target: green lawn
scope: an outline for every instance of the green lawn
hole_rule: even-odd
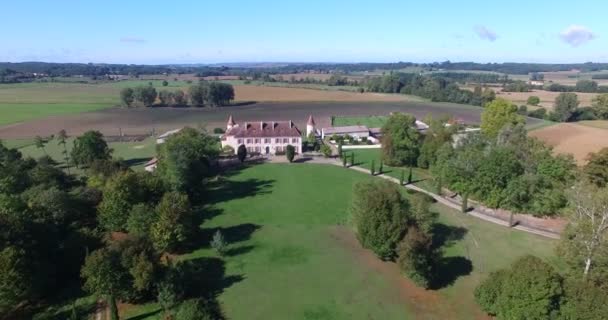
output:
[[[351,153],[355,153],[355,165],[370,170],[372,160],[374,160],[376,173],[378,171],[381,159],[381,149],[352,149],[343,151],[349,158]],[[412,176],[414,184],[426,190],[433,191],[432,177],[428,170],[414,167],[412,170]],[[387,165],[383,165],[383,174],[399,179],[400,179],[403,170],[405,179],[406,181],[407,179],[409,171],[407,167],[391,167]]]
[[[108,105],[102,104],[72,104],[68,103],[50,104],[28,103],[18,104],[0,103],[0,125],[15,123],[51,116],[80,113],[102,109],[108,107]]]
[[[334,116],[332,122],[332,126],[343,126],[362,125],[366,126],[370,128],[377,128],[382,127],[387,120],[388,120],[388,116],[380,116],[358,117],[352,117]]]
[[[153,136],[142,141],[134,142],[112,142],[107,145],[113,150],[112,154],[114,158],[120,158],[126,161],[129,166],[136,170],[143,169],[143,164],[156,155],[156,141]],[[33,139],[20,139],[18,140],[11,140],[3,141],[3,144],[6,146],[19,148],[24,157],[31,157],[35,159],[42,157],[46,154],[53,158],[61,166],[66,165],[62,153],[63,147],[57,143],[57,140],[50,140],[46,145],[44,149],[37,148],[34,144]],[[73,145],[73,138],[70,138],[65,142],[69,153]]]
[[[210,192],[209,196],[214,202],[206,211],[209,218],[203,225],[204,232],[210,235],[219,227],[231,244],[231,254],[224,258],[224,287],[218,297],[228,319],[411,319],[415,318],[436,319],[469,319],[480,312],[473,301],[473,290],[480,280],[491,271],[504,267],[521,255],[534,254],[556,264],[553,254],[554,241],[512,230],[469,217],[443,206],[433,205],[440,214],[440,224],[437,231],[446,243],[445,250],[446,258],[442,268],[446,286],[436,291],[439,301],[428,301],[433,314],[415,314],[411,311],[419,307],[412,302],[399,297],[397,288],[399,280],[377,271],[332,236],[336,225],[345,225],[353,184],[363,179],[373,179],[371,176],[334,166],[303,164],[265,164],[251,167],[234,173],[219,187]],[[149,304],[136,308],[130,308],[125,315],[134,319],[161,319],[156,304]],[[182,258],[198,261],[217,258],[209,248],[204,246]]]

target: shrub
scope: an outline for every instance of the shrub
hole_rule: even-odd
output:
[[[536,106],[540,103],[540,98],[537,96],[529,96],[527,100],[527,104],[529,105]]]
[[[539,108],[539,109],[532,111],[528,112],[528,116],[531,117],[541,119],[545,119],[547,116],[547,110],[544,108]]]
[[[491,273],[488,278],[475,289],[475,299],[484,311],[501,319],[549,319],[559,310],[559,300],[562,293],[562,279],[551,266],[536,257],[527,255],[521,258],[512,264],[511,268]]]
[[[213,249],[215,250],[218,255],[223,256],[225,253],[228,245],[223,236],[223,235],[219,229],[214,235],[210,244]]]
[[[380,161],[378,172],[378,174],[382,174],[383,172],[383,163],[384,162]]]
[[[373,175],[375,174],[375,162],[376,161],[372,160],[370,166],[370,174]]]
[[[415,283],[421,287],[428,288],[432,282],[435,265],[437,264],[439,255],[437,251],[432,248],[432,237],[415,227],[410,227],[402,241],[399,244],[397,249],[398,257],[398,264],[402,272]]]
[[[214,134],[224,134],[225,132],[225,130],[221,128],[217,127],[219,128],[214,128],[213,131]]]
[[[201,300],[197,299],[190,299],[181,303],[175,315],[175,320],[214,320],[218,318],[207,303]]]
[[[332,155],[332,151],[330,146],[323,144],[320,148],[320,152],[327,158],[331,156]]]
[[[351,215],[358,238],[363,247],[370,249],[380,258],[386,260],[392,259],[396,257],[395,250],[397,244],[402,238],[407,226],[409,219],[409,204],[400,192],[399,188],[395,184],[385,181],[363,181],[355,184],[353,198],[351,208]]]
[[[295,155],[296,151],[294,146],[290,145],[287,145],[286,148],[286,157],[287,159],[290,163],[293,162]]]
[[[245,146],[246,145],[240,145],[237,150],[237,156],[240,162],[244,162],[245,159],[247,155],[247,150]]]

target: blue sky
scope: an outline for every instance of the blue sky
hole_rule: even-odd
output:
[[[17,1],[5,0],[1,7],[0,24],[0,61],[106,62],[111,63],[200,63],[277,61],[310,62],[380,62],[403,61],[426,62],[438,61],[517,62],[608,62],[608,24],[604,18],[608,8],[608,1],[568,0],[489,1],[473,0],[446,1],[429,0],[419,1],[377,0],[361,1],[303,0],[299,1],[277,0],[156,1],[114,0],[21,0]]]

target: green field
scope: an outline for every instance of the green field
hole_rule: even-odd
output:
[[[332,126],[342,126],[363,125],[369,128],[377,128],[382,127],[387,120],[388,120],[388,116],[380,116],[358,117],[348,117],[336,116],[332,118]]]
[[[114,142],[108,143],[109,147],[113,150],[112,157],[125,160],[127,164],[136,170],[143,169],[143,164],[156,155],[156,142],[155,138],[151,137],[142,141],[134,142]],[[62,152],[64,148],[56,142],[58,140],[50,140],[46,145],[44,149],[37,148],[34,144],[34,139],[25,139],[21,140],[9,140],[2,143],[9,147],[18,148],[24,157],[30,157],[36,159],[48,154],[61,166],[65,165]],[[65,142],[69,153],[73,145],[73,138],[70,138]]]
[[[534,254],[556,264],[553,253],[554,241],[484,222],[439,205],[433,207],[441,214],[437,231],[445,241],[445,264],[442,271],[446,282],[444,288],[431,292],[408,287],[412,294],[432,294],[433,301],[411,301],[399,295],[402,278],[380,272],[359,256],[355,250],[336,241],[335,231],[346,224],[352,186],[357,181],[374,178],[368,175],[333,166],[302,164],[265,164],[255,166],[230,174],[226,182],[211,191],[209,196],[214,202],[206,211],[210,218],[203,224],[204,232],[210,234],[220,227],[231,244],[231,252],[224,260],[225,285],[218,297],[228,319],[446,319],[469,319],[480,313],[473,299],[473,289],[489,272],[505,266],[523,254]],[[149,304],[135,308],[129,308],[125,313],[127,319],[162,319],[156,304]],[[202,261],[218,258],[208,247],[204,246],[182,257]],[[428,314],[415,313],[427,303]]]

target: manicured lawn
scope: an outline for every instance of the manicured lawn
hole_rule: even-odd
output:
[[[225,280],[218,297],[227,317],[231,319],[406,319],[414,318],[435,319],[471,319],[479,311],[473,299],[473,289],[489,272],[506,266],[523,254],[534,254],[556,264],[553,253],[554,241],[512,230],[475,219],[440,205],[432,206],[441,214],[437,232],[443,240],[446,257],[441,270],[445,282],[442,288],[431,293],[421,290],[419,294],[433,294],[437,300],[427,301],[434,314],[415,314],[411,311],[420,306],[399,296],[400,275],[396,278],[375,269],[337,240],[334,234],[337,225],[346,225],[353,183],[374,177],[336,166],[305,164],[263,164],[230,173],[226,181],[221,183],[208,194],[213,203],[205,210],[206,220],[203,224],[203,232],[207,238],[219,227],[231,244],[229,254],[221,260],[205,245],[181,258],[199,261],[216,261]],[[161,315],[153,312],[159,309],[154,303],[131,309],[125,315],[139,319],[160,319]]]
[[[388,116],[380,116],[358,117],[348,117],[337,116],[333,117],[332,126],[342,126],[363,125],[369,128],[377,128],[382,127],[387,120],[388,120]]]
[[[375,160],[375,170],[378,172],[381,159],[381,149],[352,149],[343,151],[349,158],[351,153],[355,153],[355,162],[357,166],[370,170],[372,160]],[[432,177],[428,171],[429,170],[414,167],[412,170],[412,176],[414,184],[426,190],[433,191]],[[383,167],[383,174],[399,179],[403,171],[404,173],[405,181],[407,181],[409,170],[407,167],[392,167],[385,165]]]

